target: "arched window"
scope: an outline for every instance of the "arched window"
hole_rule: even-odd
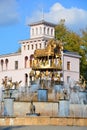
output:
[[[3,66],[4,62],[2,58],[1,61],[1,68],[3,72]]]
[[[28,75],[29,74],[25,73],[25,86],[28,86]]]
[[[8,68],[8,59],[5,59],[6,71]]]
[[[30,56],[30,67],[32,67],[32,61],[34,57],[33,54]]]
[[[28,66],[28,56],[25,56],[25,68],[29,67]]]

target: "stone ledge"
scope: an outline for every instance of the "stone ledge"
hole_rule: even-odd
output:
[[[36,117],[32,116],[34,117],[29,116],[31,117],[0,117],[0,126],[13,126],[28,125],[49,125],[64,126],[87,126],[87,118],[81,118],[67,117],[49,117],[45,116],[41,117],[43,116]]]

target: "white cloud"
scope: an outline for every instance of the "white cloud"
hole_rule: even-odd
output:
[[[17,1],[15,0],[0,0],[0,26],[4,26],[7,25],[5,26],[17,23],[19,20],[19,15],[17,10],[18,6]]]
[[[59,3],[55,3],[49,10],[49,12],[44,12],[44,18],[45,20],[58,24],[61,19],[65,19],[65,24],[72,29],[76,30],[81,29],[87,27],[87,11],[83,9],[75,8],[77,7],[66,8]],[[41,20],[42,12],[40,11],[36,11],[38,12],[35,12],[31,18],[27,17],[27,23],[33,22],[37,20],[37,21],[40,20]]]

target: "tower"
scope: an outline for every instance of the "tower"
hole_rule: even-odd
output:
[[[55,29],[54,28],[56,25],[52,23],[44,21],[45,20],[41,20],[41,21],[33,23],[30,24],[30,38],[37,38],[42,37],[50,39],[50,38],[54,38],[55,34]]]

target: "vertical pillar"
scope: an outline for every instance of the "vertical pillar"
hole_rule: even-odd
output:
[[[66,117],[69,116],[69,100],[60,100],[59,103],[58,107],[59,105],[58,111],[58,115],[62,117]]]
[[[4,116],[13,116],[14,112],[13,104],[14,100],[14,98],[4,98]]]
[[[38,101],[48,101],[48,90],[46,89],[38,89]]]

